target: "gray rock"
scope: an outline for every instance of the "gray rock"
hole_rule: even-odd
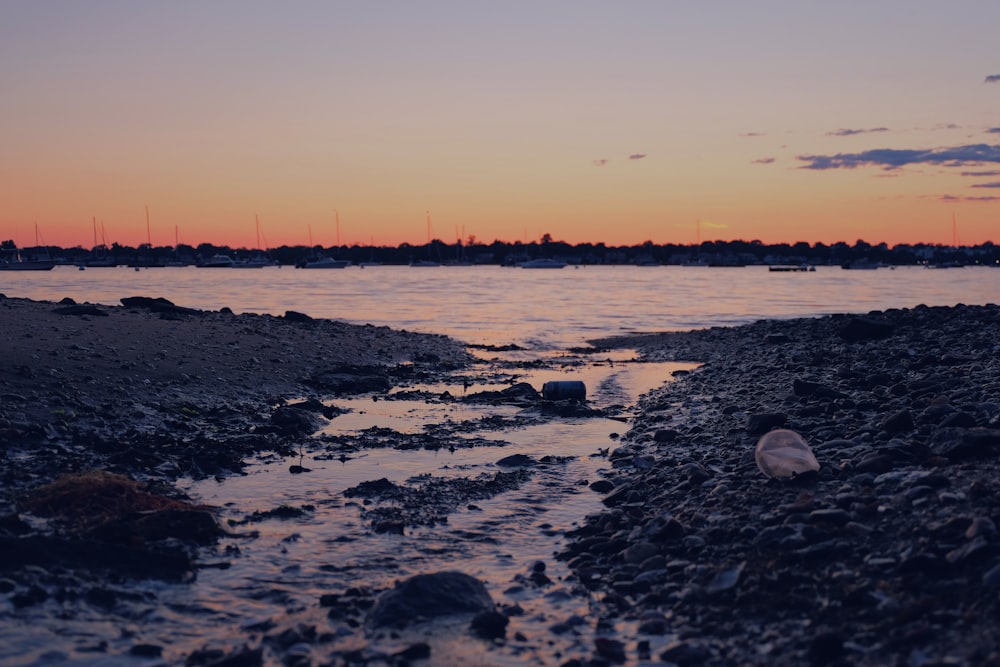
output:
[[[953,459],[964,459],[987,455],[1000,447],[1000,429],[995,429],[979,427],[973,428],[964,428],[953,427],[938,429],[932,433],[930,441],[930,450],[935,454]]]
[[[912,430],[915,425],[914,419],[912,413],[907,409],[903,409],[888,416],[881,422],[880,426],[881,430],[891,433],[898,433]]]
[[[895,326],[889,323],[866,318],[851,318],[848,322],[837,331],[837,335],[842,339],[848,342],[857,342],[882,339],[891,335],[895,330]]]
[[[787,422],[787,415],[783,413],[759,413],[748,416],[746,430],[751,435],[761,435],[775,428],[783,427]]]
[[[417,575],[397,583],[394,588],[383,593],[377,598],[366,619],[366,624],[370,629],[385,628],[401,628],[416,622],[442,617],[468,614],[472,615],[496,611],[494,602],[484,584],[470,575],[455,571],[445,571],[436,573]]]

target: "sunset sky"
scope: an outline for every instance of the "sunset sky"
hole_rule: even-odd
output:
[[[544,232],[569,243],[693,243],[700,239],[825,242],[952,243],[954,224],[961,244],[1000,240],[1000,2],[907,0],[555,1],[208,1],[4,0],[0,9],[0,237],[34,246],[36,228],[45,244],[91,247],[95,218],[108,242],[135,245],[150,240],[156,245],[212,243],[255,247],[257,215],[264,245],[331,244],[343,244],[424,244],[429,233],[448,242],[473,235],[479,240],[537,240]]]

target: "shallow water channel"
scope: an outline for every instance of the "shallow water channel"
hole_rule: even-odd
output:
[[[221,520],[242,537],[228,537],[199,559],[207,565],[189,585],[150,583],[148,606],[139,602],[135,621],[121,621],[115,631],[124,648],[140,642],[163,646],[163,660],[176,665],[195,649],[230,650],[258,644],[261,635],[310,626],[335,638],[321,643],[291,641],[281,655],[299,652],[303,661],[324,662],[326,653],[364,648],[392,654],[420,640],[432,645],[432,664],[550,664],[566,652],[591,653],[595,619],[587,618],[587,599],[569,594],[566,566],[554,558],[565,532],[602,507],[600,494],[587,487],[611,467],[606,453],[629,428],[630,409],[640,395],[670,379],[674,371],[691,368],[691,364],[634,362],[628,352],[612,357],[553,360],[547,369],[500,369],[485,361],[449,384],[410,386],[382,395],[367,395],[328,403],[345,412],[333,418],[300,457],[253,460],[244,476],[184,482],[180,485],[194,500],[221,508]],[[523,613],[512,617],[505,643],[471,639],[464,627],[442,624],[401,635],[372,637],[320,604],[320,597],[359,588],[379,591],[410,575],[457,569],[483,581],[498,605],[519,605]],[[384,479],[407,488],[444,480],[483,478],[516,468],[496,464],[502,459],[520,453],[540,463],[525,467],[527,479],[511,490],[465,502],[440,514],[447,518],[421,525],[406,525],[402,533],[374,531],[366,499],[344,494],[361,483]],[[540,416],[515,405],[489,405],[426,398],[500,390],[522,381],[539,390],[547,380],[582,380],[588,388],[586,406],[604,411],[607,417]],[[344,446],[360,435],[378,434],[383,441],[404,441],[412,436],[422,443],[438,432],[447,432],[450,445],[438,449]],[[107,636],[108,628],[96,618],[79,617],[62,628],[79,652],[82,636]],[[528,577],[539,560],[552,584],[533,586]],[[114,640],[98,662],[113,664]],[[550,628],[562,622],[567,631],[554,634]],[[588,628],[575,633],[573,623]],[[292,474],[295,464],[306,470]]]

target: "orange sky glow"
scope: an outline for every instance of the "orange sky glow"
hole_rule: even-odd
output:
[[[0,4],[0,117],[0,239],[88,248],[97,242],[257,246],[258,224],[264,246],[337,243],[350,244],[424,244],[428,233],[443,240],[536,240],[547,233],[557,240],[622,245],[743,239],[773,242],[982,243],[1000,238],[1000,65],[994,44],[1000,3],[972,1],[947,4],[893,0],[879,3],[697,2],[408,3],[266,2],[154,3],[50,1]]]

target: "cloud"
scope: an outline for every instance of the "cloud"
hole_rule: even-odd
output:
[[[602,167],[607,165],[609,161],[608,159],[597,159],[592,161],[593,165],[595,166]]]
[[[940,200],[950,203],[953,202],[960,202],[964,201],[969,202],[991,202],[1000,201],[1000,196],[977,196],[973,197],[950,195],[941,195]]]
[[[771,164],[775,162],[775,157],[767,157],[758,159],[752,161],[751,164]]]
[[[971,185],[971,187],[976,188],[1000,188],[1000,182],[993,182],[989,183],[985,183],[975,184]]]
[[[861,129],[847,129],[843,128],[827,133],[828,136],[852,136],[860,134],[886,132],[890,130],[885,127],[877,127],[879,128]]]
[[[991,128],[989,128],[985,131],[988,133],[1000,133],[1000,127],[995,127]]]
[[[989,170],[985,171],[966,171],[960,172],[960,176],[977,177],[991,177],[1000,176],[1000,170]]]
[[[728,229],[729,225],[725,223],[715,223],[707,221],[701,221],[699,226],[712,229]]]
[[[887,170],[891,170],[913,164],[932,164],[948,166],[975,165],[986,163],[1000,163],[1000,145],[975,144],[962,146],[931,149],[896,149],[882,148],[856,153],[840,153],[833,155],[802,155],[796,158],[806,163],[802,168],[816,170],[839,169],[851,169],[868,165],[880,166]]]
[[[758,137],[767,136],[767,134],[766,133],[754,132],[748,132],[740,135],[739,136],[752,138],[753,137]]]
[[[986,76],[984,83],[995,83],[1000,82],[1000,74],[996,74],[994,75],[990,75]]]
[[[628,156],[629,161],[630,160],[640,160],[646,157],[648,155],[646,154],[640,154],[636,153]]]

